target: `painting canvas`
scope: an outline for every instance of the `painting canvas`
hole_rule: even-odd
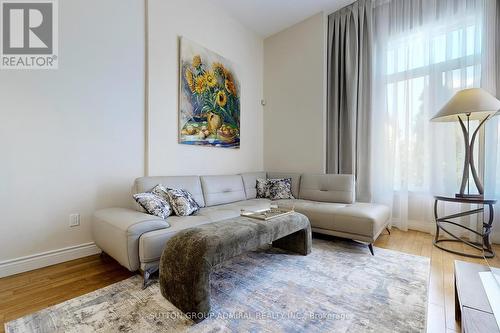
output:
[[[223,57],[185,38],[180,38],[180,68],[179,125],[179,143],[184,144],[231,148],[239,148],[240,144],[240,85],[233,64]]]

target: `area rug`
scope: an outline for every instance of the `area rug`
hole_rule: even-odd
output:
[[[211,277],[212,299],[212,314],[197,325],[161,296],[157,282],[142,291],[141,276],[135,276],[96,291],[12,321],[4,325],[7,332],[243,332],[425,332],[428,281],[430,266],[429,258],[376,248],[374,257],[370,255],[365,245],[347,241],[314,239],[312,253],[307,256],[291,254],[272,248],[239,256],[217,267]]]

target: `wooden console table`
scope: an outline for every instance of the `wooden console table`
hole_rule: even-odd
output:
[[[486,266],[455,260],[454,264],[455,280],[455,320],[461,320],[462,333],[500,333],[500,330],[496,322],[480,277],[479,272],[489,271],[489,268]]]

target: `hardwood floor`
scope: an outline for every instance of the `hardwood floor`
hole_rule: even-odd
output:
[[[465,257],[446,252],[439,249],[432,245],[433,236],[429,234],[415,231],[403,232],[392,228],[390,236],[386,234],[380,236],[374,246],[417,255],[426,256],[431,258],[431,268],[429,284],[428,314],[427,333],[449,333],[460,332],[460,323],[455,321],[454,312],[455,299],[454,296],[454,260],[459,260],[481,264],[485,264],[484,260]],[[495,258],[489,260],[489,264],[496,267],[500,267],[500,257],[496,256]],[[460,244],[454,243],[450,243],[446,245],[453,249],[463,251],[464,247]],[[495,245],[495,250],[500,256],[500,246]]]
[[[92,291],[127,278],[133,274],[108,257],[101,258],[96,255],[0,279],[0,333],[4,333],[4,323],[11,320]],[[385,234],[381,235],[375,244],[376,247],[385,248],[412,254],[430,257],[431,261],[428,313],[428,333],[449,333],[460,332],[459,323],[455,322],[454,316],[453,261],[457,259],[471,262],[484,263],[484,261],[454,255],[438,249],[432,245],[432,235],[415,231],[403,232],[393,228],[390,235]],[[500,267],[500,257],[489,260],[491,265]],[[463,249],[461,245],[453,244],[455,249]],[[500,254],[500,246],[495,246],[495,250]]]
[[[122,280],[134,275],[109,257],[101,258],[98,254],[83,258],[0,279],[0,333],[4,333],[4,323],[22,316],[82,295]]]

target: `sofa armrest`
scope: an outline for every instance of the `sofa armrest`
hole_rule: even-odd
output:
[[[139,239],[142,234],[151,231],[170,227],[167,221],[158,217],[130,209],[122,208],[110,208],[96,211],[93,216],[92,227],[93,238],[96,245],[122,265],[131,271],[136,271],[139,267]]]

